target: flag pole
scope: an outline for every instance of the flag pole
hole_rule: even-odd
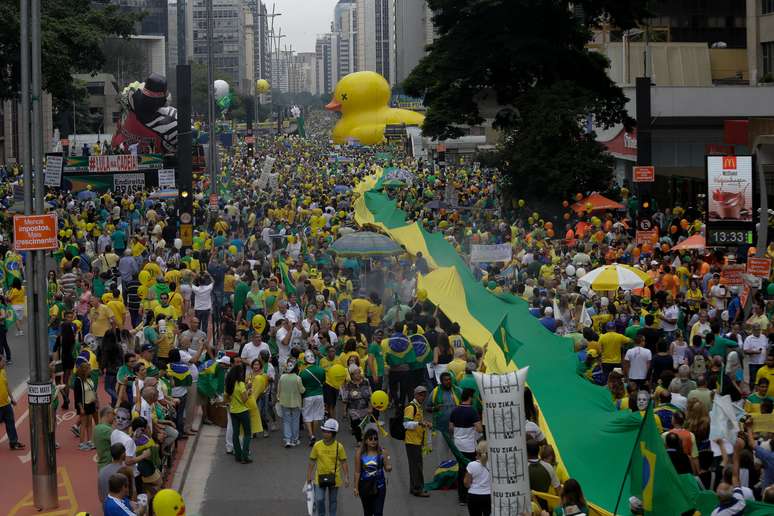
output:
[[[615,508],[612,515],[617,515],[619,506],[626,480],[630,473],[634,453],[639,443],[642,431],[649,413],[653,413],[650,411],[652,399],[648,402],[648,406],[646,409],[640,425],[638,431],[627,465],[625,473],[622,480],[616,502]]]

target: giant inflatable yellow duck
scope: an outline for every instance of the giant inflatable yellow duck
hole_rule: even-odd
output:
[[[388,107],[391,91],[388,83],[380,74],[370,71],[360,71],[346,75],[337,83],[331,102],[326,105],[327,109],[341,112],[342,116],[332,131],[332,140],[339,144],[346,143],[350,138],[354,138],[364,145],[375,145],[385,141],[384,134],[385,126],[393,124],[422,125],[425,117],[413,111]]]

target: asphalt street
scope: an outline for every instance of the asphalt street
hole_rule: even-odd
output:
[[[272,514],[302,516],[307,514],[305,499],[302,491],[310,450],[305,439],[297,448],[286,449],[282,447],[281,431],[272,432],[270,437],[253,439],[251,446],[254,463],[246,465],[236,463],[233,457],[225,453],[224,437],[225,429],[206,425],[202,431],[184,487],[183,494],[191,514],[203,515],[254,516]],[[381,441],[388,450],[393,462],[394,469],[389,475],[384,515],[419,516],[443,515],[448,516],[468,515],[467,507],[458,506],[456,491],[434,491],[429,498],[419,498],[409,495],[408,470],[403,443],[386,438]],[[360,500],[354,497],[351,487],[339,489],[338,516],[355,516],[363,514]],[[342,424],[342,430],[337,437],[346,447],[351,479],[355,446],[355,442],[348,429],[348,424]],[[425,455],[425,481],[429,480],[440,459],[438,452]]]

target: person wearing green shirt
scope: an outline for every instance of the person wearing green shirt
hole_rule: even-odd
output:
[[[114,409],[108,405],[99,409],[99,423],[94,427],[93,434],[93,441],[96,449],[98,470],[100,470],[104,467],[112,462],[112,458],[110,450],[111,444],[111,436],[113,429]]]
[[[368,356],[366,364],[367,375],[373,391],[382,390],[382,381],[384,377],[384,358],[381,343],[383,336],[383,330],[377,329],[374,333],[372,341],[368,348]]]
[[[638,324],[636,323],[627,327],[624,332],[624,335],[629,338],[633,340],[635,339],[638,333],[642,327]]]
[[[470,389],[475,392],[472,405],[475,410],[480,413],[482,409],[481,400],[477,384],[473,372],[478,370],[478,367],[475,361],[467,361],[466,366],[465,373],[462,379],[458,383],[458,387],[463,391],[466,389]]]
[[[709,348],[709,352],[710,358],[717,355],[724,358],[728,356],[729,351],[738,347],[738,343],[734,340],[728,339],[718,334],[708,333],[705,337],[705,346]]]
[[[246,282],[239,280],[236,284],[234,294],[234,313],[235,317],[242,309],[245,304],[248,294],[250,290],[250,286]]]
[[[316,364],[316,358],[313,352],[309,351],[304,353],[304,360],[307,365],[299,374],[303,386],[305,390],[302,394],[302,417],[309,439],[309,445],[313,447],[316,437],[316,430],[323,420],[325,415],[325,410],[323,396],[323,385],[325,381],[325,370],[320,366]]]

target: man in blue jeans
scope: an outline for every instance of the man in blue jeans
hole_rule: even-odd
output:
[[[25,445],[19,442],[15,425],[15,421],[13,407],[16,403],[11,394],[7,378],[6,363],[4,356],[0,355],[0,419],[5,425],[8,438],[11,450],[20,450],[25,448]]]
[[[336,516],[337,508],[337,499],[338,489],[343,485],[349,488],[349,470],[344,446],[335,439],[340,426],[335,419],[328,419],[323,424],[321,428],[323,439],[315,442],[309,457],[309,462],[306,479],[306,484],[314,484],[315,510],[316,516]],[[328,500],[326,513],[326,492]],[[316,475],[313,479],[313,472]]]

